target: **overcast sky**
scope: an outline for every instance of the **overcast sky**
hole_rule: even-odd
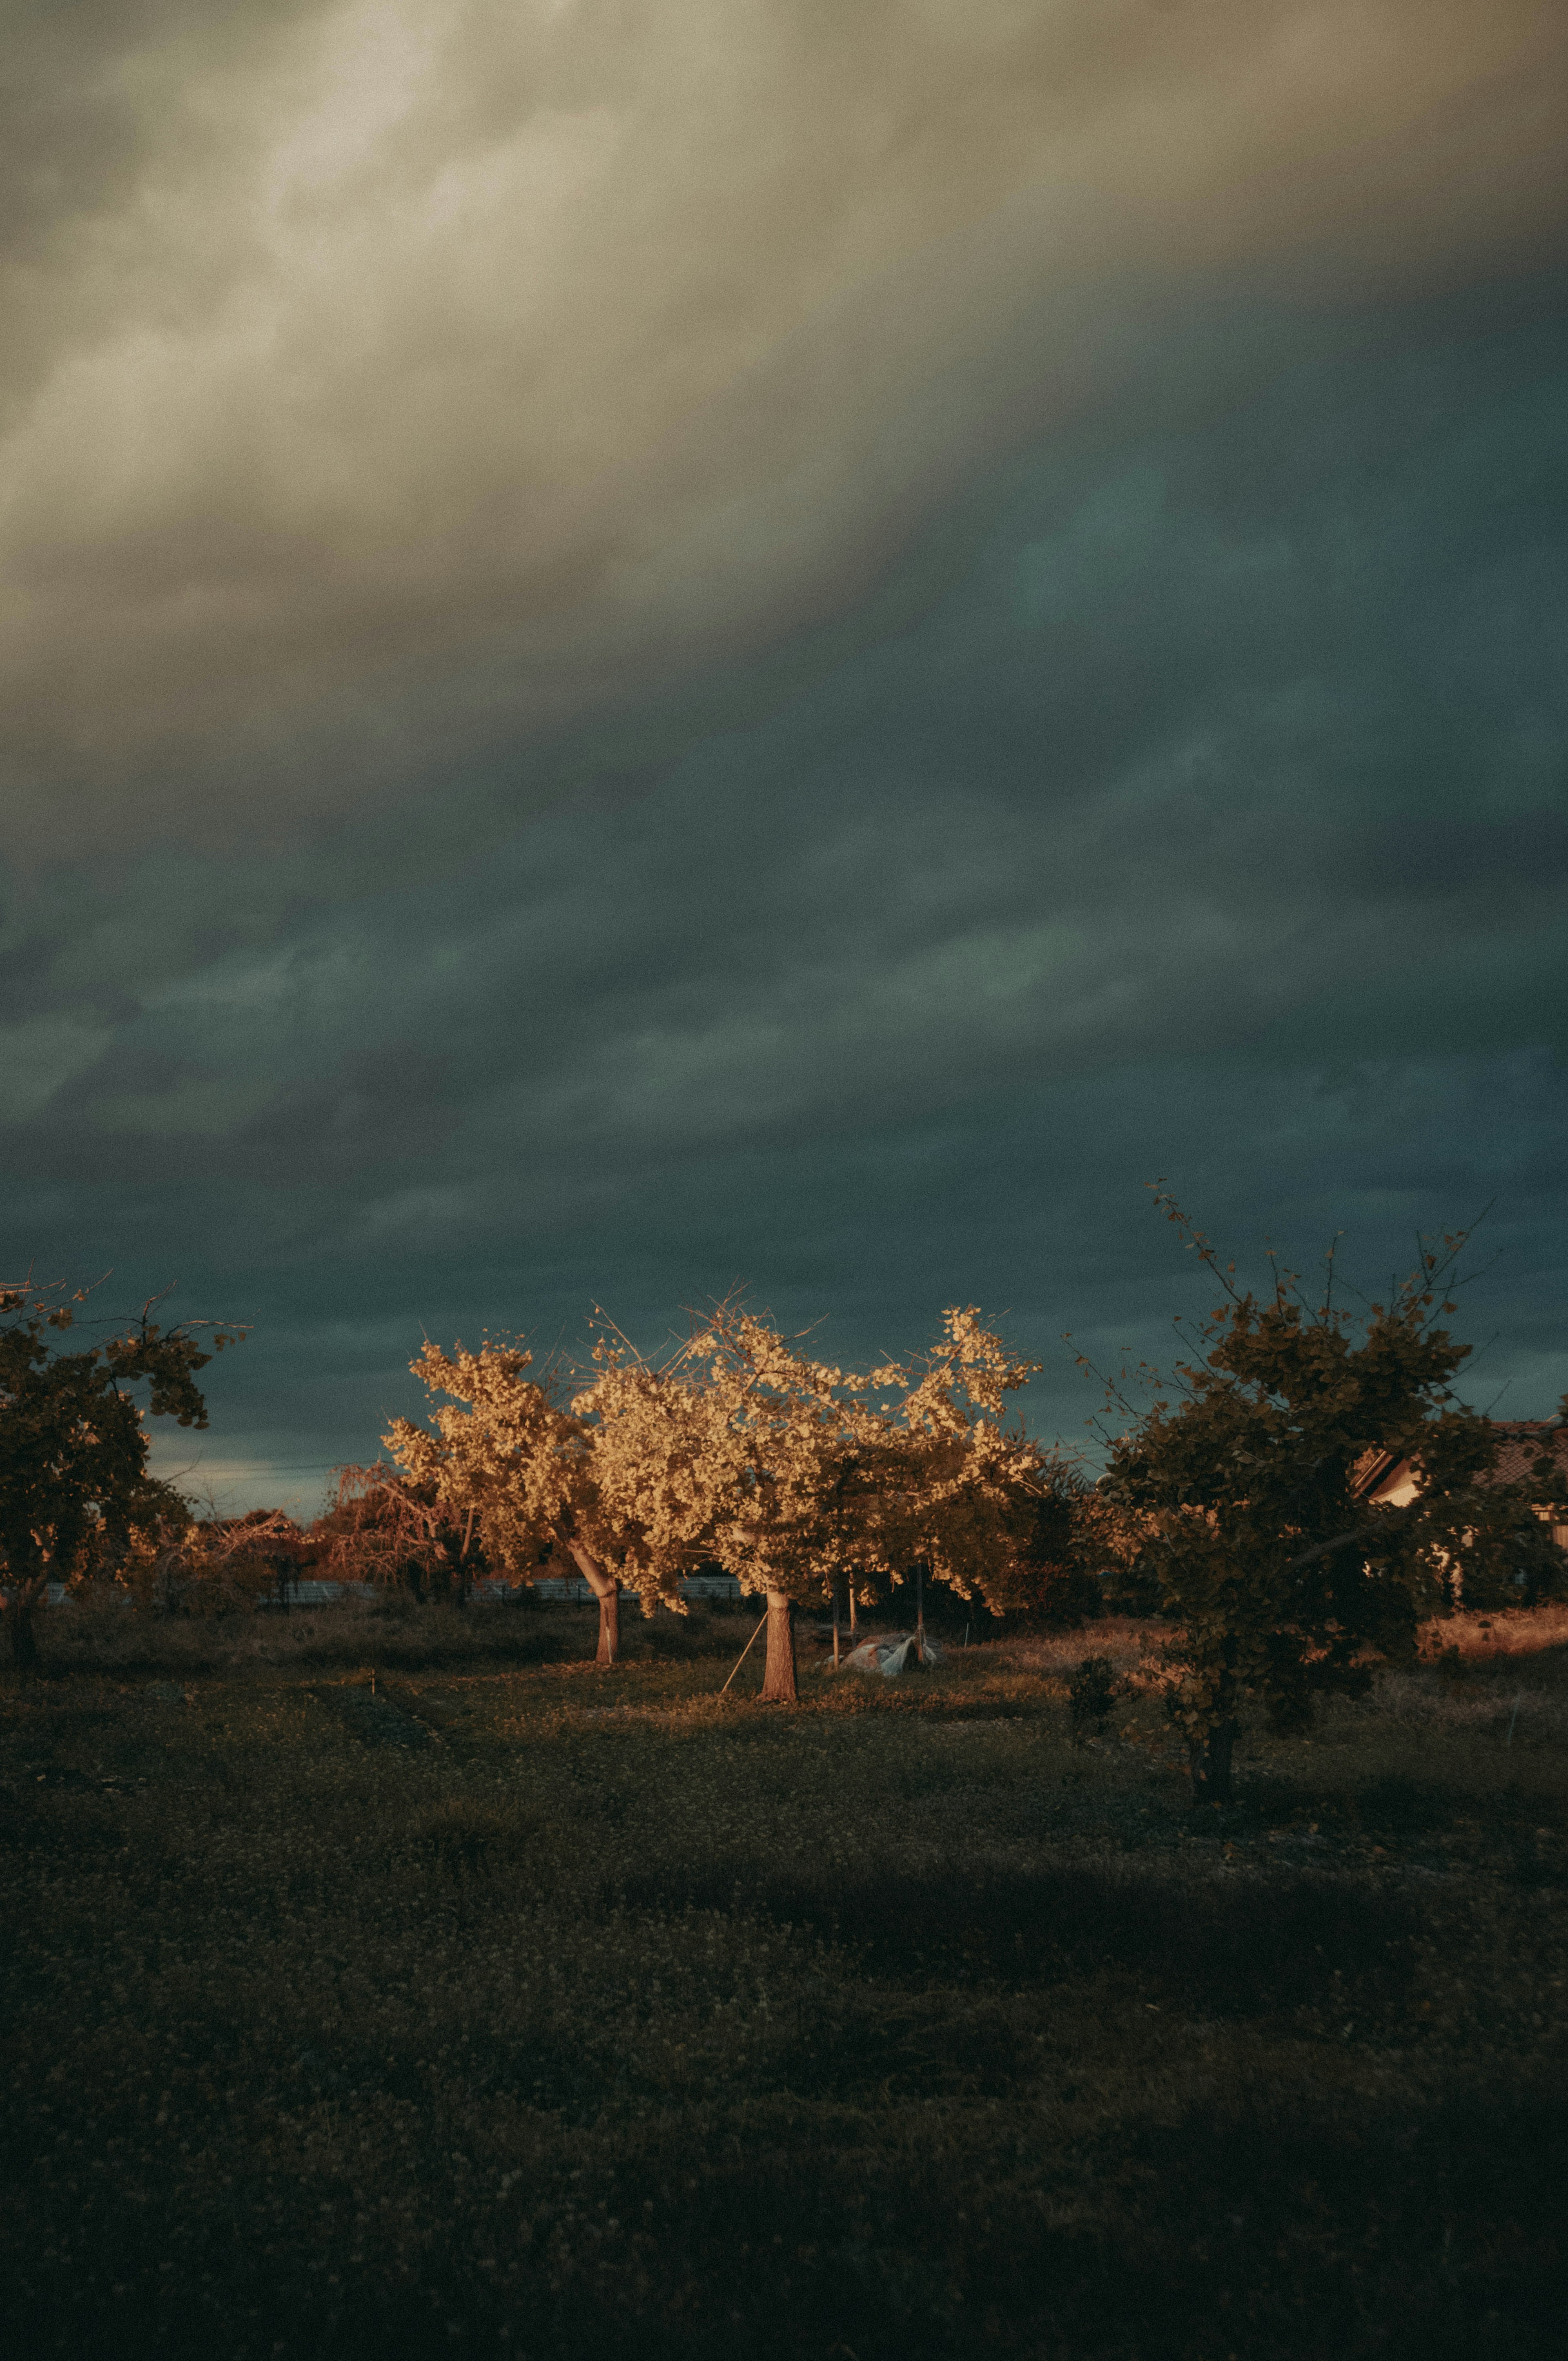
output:
[[[255,1322],[252,1341],[208,1371],[211,1432],[159,1452],[223,1505],[317,1506],[329,1464],[372,1455],[422,1337],[578,1336],[596,1300],[645,1345],[734,1280],[844,1361],[923,1344],[946,1303],[978,1301],[1047,1364],[1025,1400],[1036,1431],[1074,1440],[1097,1405],[1059,1338],[1168,1356],[1170,1315],[1208,1301],[1144,1184],[1161,1175],[1249,1273],[1270,1239],[1301,1263],[1330,1241],[1369,1291],[1488,1202],[1461,1325],[1478,1345],[1470,1397],[1507,1416],[1548,1415],[1563,1392],[1568,786],[1568,15],[1543,0],[34,0],[13,14],[0,134],[0,809],[5,1257],[41,1274],[107,1279],[109,1311],[177,1279],[172,1309]]]

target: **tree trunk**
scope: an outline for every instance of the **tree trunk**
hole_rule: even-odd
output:
[[[38,1659],[32,1621],[33,1610],[45,1588],[44,1579],[13,1582],[6,1598],[5,1614],[13,1661],[23,1680],[28,1680],[37,1670]]]
[[[767,1603],[766,1659],[764,1679],[761,1695],[762,1702],[796,1702],[797,1697],[793,1602],[784,1593],[770,1588],[766,1594]]]
[[[1207,1805],[1229,1806],[1233,1801],[1232,1774],[1233,1750],[1237,1730],[1235,1720],[1225,1720],[1190,1740],[1189,1751],[1195,1806]]]
[[[468,1604],[472,1579],[472,1568],[468,1560],[476,1513],[475,1504],[471,1503],[468,1510],[463,1543],[459,1556],[456,1576],[456,1604],[459,1609],[466,1609]]]
[[[595,1555],[583,1544],[574,1541],[567,1543],[569,1552],[599,1604],[599,1629],[596,1664],[607,1667],[615,1664],[619,1657],[619,1582],[606,1572]]]

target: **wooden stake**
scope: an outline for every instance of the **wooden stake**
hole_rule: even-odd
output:
[[[720,1697],[725,1693],[740,1669],[756,1639],[764,1628],[769,1619],[765,1611],[763,1616],[747,1643],[726,1682],[718,1693]]]

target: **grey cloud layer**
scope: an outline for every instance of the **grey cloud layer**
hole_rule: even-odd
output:
[[[863,589],[917,518],[1001,443],[1073,411],[1117,368],[1113,322],[1132,280],[1262,265],[1325,287],[1409,284],[1535,253],[1561,229],[1568,37],[1555,10],[1519,0],[1477,10],[1465,0],[1221,0],[1177,10],[1105,0],[1046,10],[1005,0],[738,11],[723,0],[439,9],[425,0],[37,12],[15,39],[21,115],[7,300],[9,385],[0,462],[0,609],[9,715],[8,841],[29,858],[172,840],[278,848],[418,781],[426,789],[503,744],[535,804],[558,791],[528,751],[586,713],[693,664],[725,661]]]
[[[1361,1268],[1409,1260],[1411,1226],[1463,1218],[1500,1191],[1494,1363],[1512,1409],[1548,1409],[1566,1380],[1545,1277],[1563,1210],[1561,1031],[1568,709],[1563,666],[1568,346],[1560,280],[1495,295],[1324,316],[1244,306],[1150,346],[1122,399],[971,485],[870,601],[817,636],[621,717],[613,741],[637,792],[557,809],[412,884],[370,857],[319,900],[277,862],[147,871],[79,914],[56,905],[60,998],[33,984],[19,1030],[76,1020],[80,977],[147,954],[146,980],[92,1004],[98,1033],[7,1145],[29,1250],[170,1273],[266,1331],[222,1376],[235,1425],[282,1460],[369,1449],[420,1332],[576,1319],[595,1294],[643,1324],[742,1275],[792,1315],[839,1306],[854,1346],[907,1345],[940,1301],[1009,1303],[1040,1347],[1070,1324],[1098,1345],[1149,1345],[1170,1257],[1138,1184],[1161,1170],[1180,1179],[1216,1233],[1307,1250],[1348,1221]],[[1063,1378],[1036,1389],[1040,1422],[1074,1424],[1082,1405]],[[608,740],[589,729],[558,758],[590,779]],[[192,926],[206,874],[224,921],[204,948]]]
[[[442,844],[399,898],[400,831],[422,847],[430,805],[391,806],[377,832],[247,865],[159,853],[117,884],[62,879],[14,921],[9,1060],[24,1115],[59,1088],[75,1157],[180,1135],[221,1169],[224,1139],[285,1089],[303,1127],[320,1123],[332,1091],[322,1049],[342,1042],[343,1093],[325,1135],[351,1162],[369,1155],[386,1042],[422,1045],[403,1061],[402,1119],[429,1125],[489,1071],[486,1011],[552,1005],[552,1030],[496,1098],[502,1107],[555,1062],[574,1127],[598,1118],[622,1138],[707,1121],[693,1103],[788,1123],[816,1105],[827,1070],[894,1104],[936,1041],[954,1071],[1027,1054],[1053,1066],[1180,1047],[1182,1027],[1244,1035],[1317,994],[1409,970],[1440,924],[1449,975],[1500,927],[1526,934],[1562,882],[1563,364],[1552,282],[1503,302],[1449,302],[1404,319],[1400,344],[1366,312],[1324,322],[1237,309],[1150,347],[1119,410],[1044,446],[952,511],[881,598],[817,640],[793,686],[788,648],[556,750],[561,774],[631,776],[641,793],[483,855],[444,890],[429,880],[455,856]],[[493,839],[513,795],[479,783],[439,815],[458,849],[477,802]],[[617,996],[630,989],[642,1022],[628,1035]],[[693,884],[694,835],[715,874]],[[880,895],[891,855],[903,891]],[[380,947],[400,928],[394,972]]]
[[[642,1333],[740,1274],[790,1317],[841,1307],[845,1354],[914,1344],[941,1301],[1010,1303],[1030,1342],[1154,1343],[1172,1257],[1137,1184],[1166,1170],[1238,1245],[1272,1227],[1298,1253],[1349,1221],[1373,1268],[1500,1190],[1496,1364],[1511,1409],[1547,1409],[1564,1380],[1549,1270],[1561,1220],[1568,384],[1568,23],[1538,0],[1192,0],[1192,5],[650,0],[436,7],[431,0],[149,1],[24,14],[8,54],[19,111],[0,198],[0,693],[7,714],[0,800],[0,1144],[15,1251],[137,1295],[178,1272],[189,1307],[259,1317],[257,1340],[215,1373],[210,1466],[363,1454],[405,1392],[417,1333],[576,1320],[597,1294]],[[1082,1400],[1058,1377],[1038,1388],[1037,1423],[1073,1425]]]

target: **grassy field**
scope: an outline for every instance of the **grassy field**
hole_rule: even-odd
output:
[[[349,1606],[203,1626],[64,1608],[40,1619],[49,1677],[0,1691],[0,1821],[6,2075],[0,2307],[21,2352],[247,2356],[521,2355],[646,2361],[722,2354],[846,2361],[994,2354],[1060,2361],[1375,2356],[1526,2361],[1562,2353],[1568,2169],[1564,2060],[1568,1614],[1450,1626],[1455,1656],[1329,1710],[1310,1741],[1246,1742],[1235,1810],[1197,1820],[1157,1700],[1130,1691],[1098,1740],[1071,1743],[1065,1684],[1091,1648],[1132,1675],[1152,1643],[1147,1625],[974,1646],[896,1684],[805,1668],[797,1709],[759,1707],[760,1647],[726,1700],[715,1694],[751,1623],[723,1613],[630,1624],[631,1662],[604,1675],[581,1664],[588,1619],[572,1609],[401,1611]]]

